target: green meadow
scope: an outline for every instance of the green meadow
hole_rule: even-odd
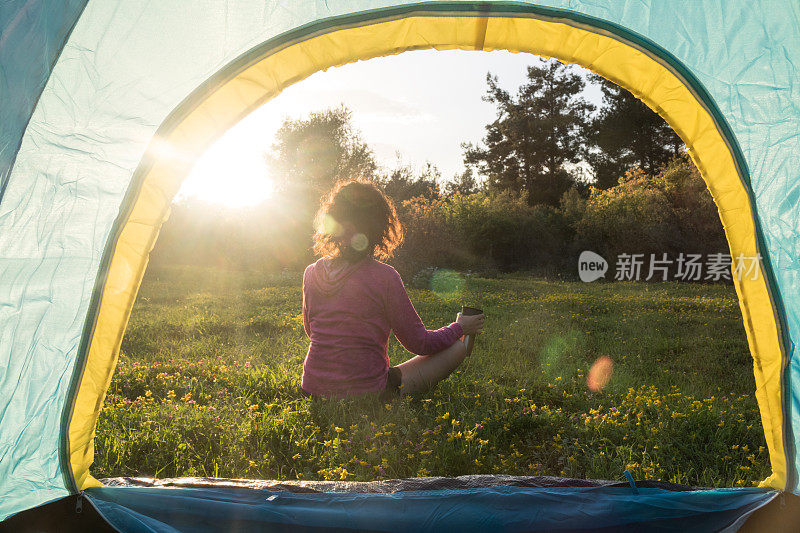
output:
[[[302,329],[300,273],[263,274],[188,268],[148,270],[130,320],[116,370],[97,428],[94,476],[174,477],[195,475],[232,478],[369,480],[415,476],[496,473],[620,479],[627,468],[637,478],[706,486],[747,486],[769,475],[769,461],[755,398],[751,359],[733,286],[718,284],[607,282],[589,284],[549,280],[517,274],[489,278],[453,273],[442,283],[432,279],[434,290],[409,287],[410,296],[429,329],[452,322],[462,302],[484,308],[488,324],[471,357],[456,373],[425,396],[382,402],[373,397],[338,400],[310,399],[299,393],[302,364],[308,342]],[[591,390],[587,383],[593,363],[600,359],[613,361],[613,371],[603,389]],[[392,336],[389,353],[394,365],[409,356]]]

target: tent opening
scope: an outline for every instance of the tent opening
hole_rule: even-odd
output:
[[[494,265],[480,264],[479,253],[448,265],[451,269],[425,267],[436,257],[460,260],[438,247],[459,229],[445,225],[446,220],[475,218],[506,209],[518,209],[520,239],[537,239],[530,247],[557,246],[540,235],[559,231],[535,216],[555,212],[577,225],[575,207],[562,201],[551,210],[502,199],[487,212],[485,196],[442,191],[414,199],[395,187],[397,205],[406,204],[408,253],[400,257],[408,287],[423,301],[424,316],[443,320],[443,310],[470,299],[488,298],[498,321],[484,354],[489,361],[470,361],[449,384],[442,384],[432,397],[388,407],[353,403],[337,406],[305,401],[297,385],[306,342],[299,317],[299,274],[306,263],[308,226],[291,221],[313,217],[274,191],[256,208],[199,206],[188,201],[175,205],[153,254],[137,306],[123,344],[120,381],[112,383],[107,401],[109,418],[101,419],[96,464],[103,476],[152,473],[157,477],[193,476],[346,480],[427,475],[506,474],[618,479],[626,468],[639,478],[702,486],[748,485],[768,475],[767,454],[755,403],[746,340],[740,333],[741,316],[731,286],[683,283],[725,279],[683,264],[683,278],[675,278],[678,252],[670,259],[669,277],[651,262],[672,244],[666,236],[680,230],[661,228],[652,256],[642,253],[639,275],[623,270],[613,252],[636,251],[654,235],[628,235],[624,246],[585,239],[608,230],[599,219],[617,216],[628,195],[637,202],[659,182],[665,194],[676,189],[671,213],[687,212],[686,195],[708,192],[689,158],[677,159],[662,171],[637,171],[589,200],[597,229],[585,233],[583,242],[612,260],[607,280],[662,279],[669,282],[638,287],[583,284],[577,276],[578,250],[552,249],[550,256],[566,255],[573,281],[566,288],[508,273],[521,261],[522,240],[512,241],[507,254],[494,249]],[[704,204],[720,240],[700,260],[727,250],[714,204]],[[273,143],[252,120],[240,139],[260,133],[258,155]],[[733,365],[744,380],[724,389],[717,386]],[[549,63],[529,55],[511,56],[518,68]],[[409,453],[397,438],[401,431],[421,449]],[[408,356],[395,341],[390,349],[394,365]],[[368,455],[342,457],[360,439]],[[660,213],[660,202],[637,206],[649,217]],[[386,168],[383,187],[397,185],[398,173]],[[226,140],[216,158],[223,161],[237,143]],[[526,259],[528,269],[549,259],[540,253]],[[258,243],[268,229],[275,233],[275,244]],[[303,127],[323,129],[328,123],[308,119]],[[688,435],[686,454],[671,444]],[[504,235],[487,233],[484,238],[501,246]],[[231,414],[249,422],[239,426],[224,422]],[[697,457],[697,464],[685,467],[677,457]],[[425,183],[431,176],[412,174],[411,182]],[[415,432],[411,419],[430,418]],[[443,225],[440,238],[429,232],[437,222]],[[309,99],[302,93],[294,98],[306,108]],[[491,269],[473,274],[463,272],[476,266]],[[206,428],[202,437],[187,436],[199,427]],[[233,398],[241,405],[218,407]],[[133,445],[120,443],[120,430]],[[281,96],[264,107],[282,105]],[[691,449],[706,450],[702,460]],[[481,406],[467,410],[464,400]],[[391,66],[396,58],[377,59]],[[318,85],[331,86],[322,74]],[[707,240],[692,241],[695,250]],[[416,258],[433,247],[432,255]]]

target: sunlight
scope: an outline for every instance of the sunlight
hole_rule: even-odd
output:
[[[269,170],[264,158],[266,142],[258,124],[245,120],[231,129],[209,148],[197,161],[180,190],[179,197],[194,197],[203,201],[221,204],[232,207],[254,206],[269,199],[273,191],[272,181],[269,175]]]
[[[435,161],[445,180],[463,170],[461,141],[478,141],[484,134],[484,125],[494,119],[494,106],[479,100],[485,89],[486,71],[498,72],[510,90],[522,83],[527,65],[539,60],[536,56],[499,51],[493,52],[431,51],[426,50],[354,63],[318,72],[289,88],[242,120],[211,146],[197,162],[178,194],[178,198],[195,197],[204,201],[236,207],[252,206],[269,199],[273,193],[272,180],[263,156],[271,150],[276,132],[286,118],[298,119],[313,111],[345,105],[354,111],[353,123],[373,150],[378,163],[388,169],[397,164],[398,153],[414,167],[423,167],[427,161]],[[418,73],[414,78],[405,74],[412,71]],[[420,84],[417,78],[426,79],[427,83]]]

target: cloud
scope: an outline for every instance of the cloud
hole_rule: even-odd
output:
[[[337,106],[343,104],[353,111],[354,118],[361,122],[387,122],[420,123],[430,122],[435,119],[433,114],[425,111],[419,106],[401,96],[389,96],[373,90],[343,86],[336,84],[328,84],[323,87],[315,86],[298,87],[297,91],[288,92],[293,88],[288,89],[285,94],[285,99],[281,102],[287,111],[302,111],[303,116],[311,111]]]

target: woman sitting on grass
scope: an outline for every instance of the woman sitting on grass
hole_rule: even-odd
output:
[[[469,355],[461,337],[482,332],[484,315],[463,316],[459,312],[456,322],[435,331],[427,330],[409,299],[400,276],[394,268],[376,259],[388,259],[403,239],[402,229],[392,202],[374,184],[356,181],[337,184],[324,201],[317,214],[314,252],[323,257],[306,268],[303,279],[303,320],[305,332],[311,340],[303,367],[302,387],[306,393],[336,397],[369,393],[382,393],[384,397],[402,393],[411,394],[426,390],[445,378]],[[418,355],[396,367],[390,367],[387,350],[390,330],[407,350]]]

